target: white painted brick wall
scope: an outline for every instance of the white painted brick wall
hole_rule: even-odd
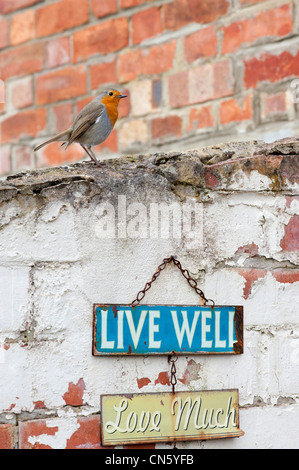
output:
[[[207,297],[215,299],[216,304],[244,305],[244,354],[239,356],[181,356],[177,362],[178,390],[188,390],[238,388],[240,393],[240,421],[246,436],[236,439],[177,444],[181,448],[299,448],[299,349],[298,282],[279,282],[274,276],[275,270],[295,269],[298,252],[283,252],[280,245],[285,226],[298,209],[297,200],[286,208],[286,195],[254,191],[255,180],[249,191],[210,192],[204,205],[203,244],[195,250],[189,250],[172,239],[100,239],[97,233],[97,200],[87,201],[84,185],[72,184],[72,203],[63,191],[55,195],[45,192],[45,201],[37,203],[35,196],[27,196],[27,207],[19,198],[1,206],[3,223],[0,233],[0,336],[1,344],[0,367],[0,415],[4,421],[8,413],[18,415],[21,421],[26,411],[34,419],[34,402],[43,401],[45,406],[44,416],[50,415],[51,426],[59,426],[59,433],[52,437],[37,437],[60,447],[77,426],[74,416],[89,415],[100,411],[100,394],[169,391],[170,387],[158,382],[159,374],[169,372],[167,357],[93,357],[91,353],[93,303],[129,303],[150,278],[164,257],[176,254],[184,267],[196,276]],[[174,266],[168,266],[146,296],[146,303],[192,304],[198,301],[197,296]],[[66,409],[64,397],[70,383],[77,384],[81,378],[84,382],[83,407]],[[245,278],[241,270],[247,268],[265,270],[265,275],[252,282],[248,296],[244,299]],[[151,188],[151,199],[173,201],[173,195],[167,187]],[[258,256],[252,256],[246,251],[237,253],[240,248],[252,244],[258,246]],[[181,381],[191,366],[194,370],[186,384]],[[148,384],[140,389],[137,379],[149,378]],[[143,189],[138,193],[134,188],[136,200],[144,201]],[[59,417],[51,418],[54,411]]]

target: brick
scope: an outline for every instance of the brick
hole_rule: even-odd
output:
[[[11,89],[11,98],[13,106],[18,109],[23,108],[29,106],[33,104],[33,78],[29,76],[18,80],[13,83]]]
[[[290,252],[295,252],[299,250],[299,215],[294,215],[290,220],[288,224],[285,227],[285,234],[282,240],[281,241],[280,245],[283,251]]]
[[[39,105],[68,99],[85,94],[87,90],[87,75],[85,66],[82,65],[77,67],[70,67],[60,70],[56,70],[37,77],[36,84],[36,103]]]
[[[10,145],[1,145],[0,148],[0,175],[4,175],[10,172],[11,167],[10,160],[10,149],[11,151]]]
[[[215,126],[215,118],[212,111],[212,106],[202,106],[204,107],[197,108],[193,108],[190,110],[189,117],[189,121],[187,129],[187,131],[192,131],[198,129],[206,128]]]
[[[151,121],[151,133],[153,139],[162,139],[172,137],[180,137],[182,133],[182,121],[181,117],[177,116],[168,116],[164,118],[156,118]]]
[[[174,108],[189,105],[189,93],[188,89],[189,77],[189,71],[183,70],[179,72],[168,77],[169,99],[170,106]]]
[[[280,169],[280,175],[282,187],[288,189],[292,187],[291,185],[298,185],[299,183],[299,162],[298,155],[288,155],[284,157],[283,157],[281,162]]]
[[[152,100],[152,80],[146,80],[134,81],[131,86],[131,100],[132,112],[133,116],[140,116],[145,115],[153,111]]]
[[[141,119],[135,119],[137,120],[126,121],[121,127],[119,131],[119,144],[121,149],[123,150],[146,144],[148,140],[148,135],[147,124],[145,120]]]
[[[162,73],[167,71],[172,68],[176,47],[176,41],[172,41],[172,42],[164,44],[160,46],[155,46],[151,47],[148,51],[142,51],[142,61],[143,73],[152,75]]]
[[[194,68],[189,71],[188,87],[189,93],[189,103],[194,103],[203,102],[214,98],[214,71],[212,63],[208,63]]]
[[[245,120],[248,120],[252,118],[252,96],[250,93],[242,102],[233,98],[229,100],[225,101],[220,104],[220,120],[221,124],[226,124],[237,121],[238,122]]]
[[[102,84],[115,82],[117,81],[116,62],[116,58],[110,62],[107,62],[90,66],[90,72],[91,88],[96,89]]]
[[[130,92],[128,89],[124,89],[122,88],[121,92],[126,95],[128,96],[124,99],[120,100],[120,102],[118,108],[118,115],[119,119],[125,117],[129,115],[131,110],[131,101]]]
[[[7,47],[8,43],[8,22],[6,18],[4,18],[0,20],[0,49]]]
[[[41,1],[39,0],[0,0],[0,14],[5,14],[28,6],[33,5]]]
[[[14,449],[16,444],[16,427],[11,424],[0,424],[0,449]]]
[[[63,103],[52,107],[51,111],[51,115],[53,124],[53,133],[58,133],[63,131],[70,127],[72,123],[73,119],[73,113],[72,104],[70,103]]]
[[[150,37],[156,36],[162,32],[161,9],[158,7],[152,7],[137,13],[131,17],[132,29],[132,38],[133,44],[137,44]]]
[[[66,445],[66,449],[99,449],[103,448],[101,444],[101,435],[100,430],[101,428],[100,417],[98,414],[93,416],[85,417],[81,417],[77,419],[78,428],[67,441]]]
[[[27,10],[27,11],[17,14],[12,17],[10,29],[10,41],[11,45],[17,45],[21,43],[27,42],[35,37],[35,10]]]
[[[204,64],[193,68],[188,71],[184,70],[168,77],[169,95],[169,102],[172,108],[183,106],[190,104],[201,103],[209,100],[232,95],[234,91],[234,79],[230,62],[231,61],[225,60],[223,61]]]
[[[74,143],[65,150],[61,146],[61,142],[54,142],[44,147],[36,153],[37,162],[36,166],[39,168],[49,166],[57,166],[67,162],[77,161],[81,159],[87,155],[79,144]]]
[[[141,377],[143,378],[137,378],[137,384],[139,389],[144,388],[142,387],[149,385],[147,384],[151,383],[151,380],[150,379],[146,377]]]
[[[201,65],[189,71],[189,104],[207,101],[208,100],[232,95],[234,91],[233,85],[234,81],[231,65],[229,60],[222,61]]]
[[[107,54],[122,49],[128,45],[129,32],[128,27],[128,20],[124,17],[111,20],[82,29],[74,34],[73,38],[74,56],[74,61],[83,60],[94,54]]]
[[[118,9],[117,4],[117,0],[105,0],[103,3],[103,0],[91,0],[91,8],[94,15],[99,18],[112,14],[117,12]]]
[[[163,4],[164,16],[164,25],[165,29],[177,29],[191,22],[206,23],[214,21],[221,16],[225,15],[228,12],[229,4],[228,0],[204,0],[200,1],[196,0],[176,0],[171,3]]]
[[[153,108],[158,108],[162,105],[163,101],[163,85],[162,80],[158,78],[159,79],[154,79],[152,82],[152,104]]]
[[[287,100],[286,93],[284,92],[280,92],[278,93],[266,95],[265,93],[261,94],[262,106],[262,117],[264,118],[278,113],[282,113],[287,111]]]
[[[232,95],[234,91],[234,78],[232,72],[230,61],[226,60],[217,62],[204,64],[193,68],[188,71],[181,71],[168,78],[169,92],[169,99],[171,107],[179,107],[202,102],[226,96]]]
[[[80,378],[78,382],[75,384],[71,382],[70,384],[69,382],[68,392],[66,392],[63,396],[63,401],[64,399],[66,405],[76,406],[80,406],[83,405],[83,396],[85,389],[85,384],[83,378]]]
[[[238,268],[237,271],[245,280],[245,282],[243,290],[243,297],[244,299],[248,299],[252,291],[253,286],[256,281],[265,277],[267,273],[267,271],[263,269],[249,268]]]
[[[42,108],[38,108],[40,109],[24,111],[9,117],[2,121],[1,126],[1,130],[2,142],[18,142],[22,136],[36,137],[40,131],[45,129],[46,125],[46,110]]]
[[[36,19],[37,37],[42,37],[58,33],[83,24],[89,21],[88,0],[61,0],[61,1],[49,4],[38,9],[36,13],[37,14]]]
[[[230,60],[223,60],[213,63],[214,90],[213,88],[214,98],[218,98],[232,95],[234,92],[234,77]]]
[[[11,77],[16,76],[22,76],[31,74],[37,72],[41,71],[43,68],[43,43],[35,43],[33,44],[23,45],[12,49],[6,50],[0,53],[0,61],[1,79],[4,80]]]
[[[145,1],[143,0],[120,0],[120,7],[124,9],[129,8],[140,5],[141,4]]]
[[[288,270],[286,269],[278,269],[273,271],[272,270],[272,275],[276,280],[277,282],[282,283],[292,284],[296,282],[299,282],[299,270],[293,269]]]
[[[225,54],[230,52],[234,52],[243,44],[250,44],[262,37],[282,37],[292,32],[292,25],[293,27],[291,12],[291,8],[290,4],[285,4],[285,5],[269,10],[264,11],[250,18],[235,22],[226,27],[223,28],[224,37],[222,47],[222,52]]]
[[[56,422],[52,419],[53,420],[49,420],[42,419],[38,420],[21,422],[19,424],[19,449],[52,449],[51,445],[41,443],[38,439],[34,439],[40,436],[55,436],[59,429],[58,425],[52,425]]]
[[[176,46],[176,41],[172,41],[168,43],[146,49],[139,49],[120,54],[118,66],[118,80],[121,82],[127,82],[141,75],[153,75],[165,72],[172,68]]]
[[[268,53],[264,53],[259,56],[248,59],[245,59],[244,64],[245,71],[244,72],[244,83],[247,88],[253,87],[255,88],[259,83],[267,81],[273,83],[292,76],[297,77],[299,73],[299,51],[294,55],[287,51],[282,52],[282,53],[275,55]]]
[[[299,196],[286,196],[286,207],[289,208],[293,205],[292,204],[293,202],[295,206],[296,204],[296,202],[299,201]]]
[[[159,373],[157,379],[155,379],[155,385],[159,384],[164,385],[170,386],[171,384],[169,379],[169,375],[168,372],[164,371],[163,371]]]
[[[166,72],[172,68],[176,47],[176,41],[171,41],[170,43],[164,44],[160,46],[155,46],[151,47],[148,51],[142,51],[142,59],[143,75],[153,75],[161,73]]]
[[[46,43],[46,68],[52,68],[63,65],[67,64],[71,61],[70,42],[68,36],[56,38],[51,40]]]
[[[246,5],[244,6],[250,5],[257,4],[265,2],[265,0],[240,0],[241,7],[242,5]]]
[[[217,54],[217,47],[218,41],[215,27],[214,25],[200,30],[184,38],[184,49],[185,57],[188,62],[193,62],[199,58],[213,56]]]
[[[118,78],[119,82],[125,82],[130,81],[134,79],[143,73],[142,58],[142,54],[140,49],[135,50],[131,50],[127,52],[123,53],[119,55],[118,68]]]
[[[29,169],[34,167],[34,158],[33,151],[31,146],[18,146],[13,149],[12,154],[12,165],[13,171],[19,171]]]

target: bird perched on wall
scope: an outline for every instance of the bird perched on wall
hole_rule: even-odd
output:
[[[107,90],[109,91],[104,91],[92,101],[83,108],[78,115],[70,128],[58,134],[34,148],[35,152],[45,145],[55,141],[62,141],[66,148],[74,142],[79,143],[97,167],[100,165],[93,151],[92,147],[105,141],[111,132],[118,118],[118,107],[119,101],[127,96],[114,89]]]

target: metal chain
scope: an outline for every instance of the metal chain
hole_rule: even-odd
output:
[[[175,391],[175,386],[177,383],[176,370],[176,366],[175,364],[178,359],[178,356],[174,353],[176,352],[172,352],[172,356],[169,356],[168,358],[168,362],[171,363],[171,377],[170,382],[172,386],[172,392],[174,395]]]
[[[196,292],[201,298],[204,302],[204,306],[208,302],[212,302],[212,309],[216,303],[211,299],[207,299],[204,294],[202,290],[197,286],[197,281],[192,278],[188,270],[182,268],[181,263],[173,256],[168,257],[170,258],[165,258],[161,264],[158,267],[151,280],[145,284],[145,287],[140,291],[138,293],[135,299],[131,304],[132,307],[136,307],[141,301],[144,297],[146,292],[150,289],[153,282],[157,279],[161,272],[165,268],[168,263],[173,262],[178,268],[189,284]]]

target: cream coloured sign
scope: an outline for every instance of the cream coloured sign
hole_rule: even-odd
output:
[[[134,394],[114,395],[105,395],[101,396],[102,410],[102,445],[114,445],[140,443],[212,439],[243,436],[244,432],[239,429],[239,415],[238,392],[237,388],[232,390],[194,391],[190,392]]]

